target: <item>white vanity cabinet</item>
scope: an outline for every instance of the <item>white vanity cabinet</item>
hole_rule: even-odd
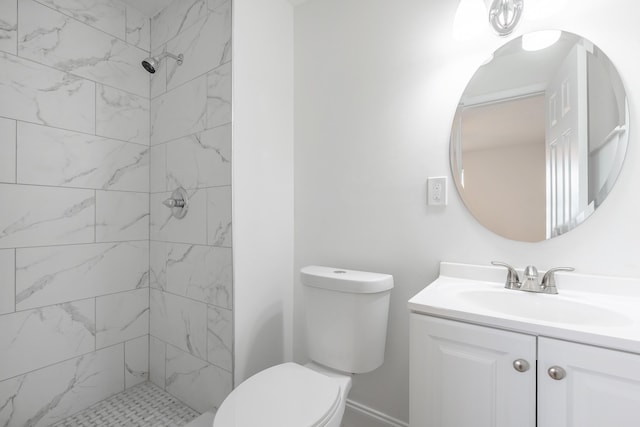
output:
[[[640,427],[640,355],[553,339],[412,313],[411,317],[410,384],[410,427]]]
[[[417,314],[411,314],[410,359],[410,427],[536,427],[536,337]],[[513,364],[518,359],[522,365],[520,373]]]
[[[640,355],[554,339],[538,337],[538,427],[640,427]],[[548,371],[554,367],[561,367],[567,375],[558,381],[551,378]]]

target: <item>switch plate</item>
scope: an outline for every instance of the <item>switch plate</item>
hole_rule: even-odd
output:
[[[428,205],[433,206],[447,206],[447,176],[442,176],[440,177],[429,177],[427,181],[428,191]]]

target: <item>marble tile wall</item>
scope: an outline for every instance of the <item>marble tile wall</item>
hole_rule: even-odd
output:
[[[232,389],[231,377],[228,372],[199,358],[193,356],[170,345],[167,345],[166,354],[166,390],[198,411],[203,412],[211,409],[211,405],[219,406]]]
[[[140,61],[147,56],[147,52],[120,39],[79,21],[75,18],[63,14],[44,5],[31,0],[19,0],[18,27],[18,56],[100,83],[119,88],[140,96],[149,96],[148,74],[140,66]],[[124,14],[122,20],[124,25]]]
[[[2,1],[0,4],[0,50],[6,52],[15,54],[17,49],[17,1]]]
[[[176,0],[151,20],[151,53],[169,52],[184,55],[184,62],[180,67],[172,60],[164,61],[151,79],[150,128],[150,343],[149,374],[152,381],[198,411],[216,409],[232,389],[233,351],[233,290],[231,224],[231,0]],[[185,188],[190,196],[189,212],[183,220],[175,220],[161,203],[178,186]]]
[[[0,250],[0,315],[14,312],[15,310],[15,250],[11,249],[6,249],[4,250]]]
[[[125,389],[149,380],[149,335],[145,335],[138,338],[125,342]]]
[[[150,52],[151,20],[118,0],[1,0],[0,9],[0,217],[0,426],[47,426],[117,392],[149,378],[149,270],[150,76],[138,65]]]
[[[0,418],[5,426],[24,426],[45,427],[55,423],[124,389],[124,378],[123,371],[125,351],[123,343],[76,357],[0,382]]]
[[[16,121],[0,118],[0,182],[10,183],[14,183],[16,179],[15,175],[16,171],[16,166],[15,162],[16,154]]]

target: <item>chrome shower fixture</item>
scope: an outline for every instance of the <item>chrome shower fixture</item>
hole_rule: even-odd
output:
[[[182,187],[178,187],[172,194],[171,197],[162,202],[165,206],[171,209],[171,215],[177,219],[181,219],[185,217],[188,211],[189,205],[188,194]]]
[[[498,35],[505,36],[511,34],[520,21],[522,15],[524,4],[524,0],[493,0],[489,10],[489,22]]]
[[[156,72],[156,71],[159,66],[161,60],[166,57],[169,57],[176,60],[178,65],[182,65],[183,61],[183,54],[175,55],[164,51],[161,55],[147,58],[141,62],[141,63],[145,70],[152,74]]]

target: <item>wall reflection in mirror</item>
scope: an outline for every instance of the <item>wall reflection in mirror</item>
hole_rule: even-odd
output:
[[[546,31],[527,34],[511,41],[496,51],[490,59],[478,69],[464,91],[452,126],[450,151],[452,171],[457,188],[465,204],[478,221],[493,232],[513,240],[537,242],[563,234],[579,225],[597,209],[610,191],[622,167],[628,140],[628,106],[623,84],[614,66],[602,51],[588,40],[568,32]]]

